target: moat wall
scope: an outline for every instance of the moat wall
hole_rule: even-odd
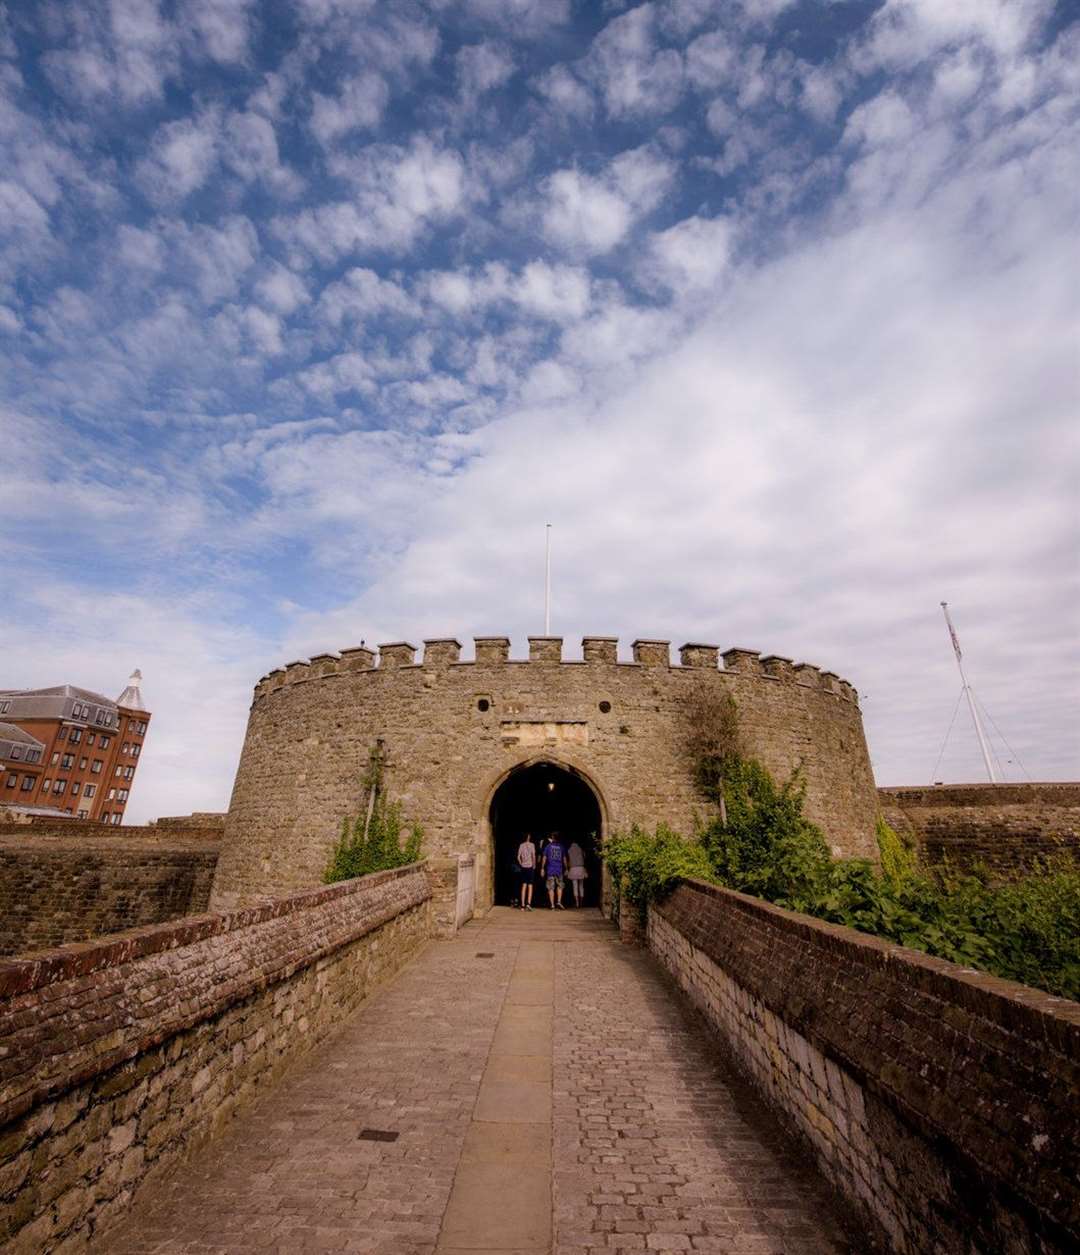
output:
[[[1023,873],[1046,859],[1065,852],[1080,856],[1080,783],[988,784],[879,788],[878,794],[885,819],[898,831],[914,839],[928,864],[964,870],[978,864],[1006,879]]]
[[[546,759],[583,776],[598,798],[605,833],[627,825],[666,822],[689,832],[701,807],[682,747],[688,698],[701,691],[734,697],[747,750],[783,778],[801,763],[807,781],[807,814],[822,825],[837,852],[873,856],[877,802],[855,690],[830,672],[737,648],[723,652],[709,645],[684,645],[673,667],[668,642],[636,641],[633,662],[618,662],[614,638],[586,637],[581,662],[563,661],[561,638],[529,638],[529,661],[510,661],[508,638],[477,638],[475,661],[461,661],[458,641],[427,641],[420,665],[410,644],[360,648],[292,664],[262,679],[256,687],[211,900],[216,909],[318,883],[343,817],[360,809],[360,777],[376,739],[384,742],[388,790],[425,829],[425,854],[475,856],[478,909],[492,902],[490,800],[497,785],[518,766]]]
[[[10,955],[64,944],[206,911],[220,847],[221,818],[217,824],[123,827],[79,821],[6,825],[0,829],[0,955]]]
[[[297,1057],[309,1051],[424,944],[432,932],[431,885],[423,863],[303,893],[230,914],[204,915],[0,964],[0,1248],[14,1255],[80,1249],[121,1217],[140,1188],[168,1171],[227,1123],[239,1106],[267,1090]]]
[[[825,1174],[861,1215],[879,1248],[902,1255],[1029,1255],[1060,1255],[1080,1249],[1080,1004],[972,971],[710,885],[683,881],[669,897],[649,910],[648,946],[714,1027],[724,1048],[791,1128],[812,1148]]]

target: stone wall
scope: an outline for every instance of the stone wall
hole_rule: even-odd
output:
[[[121,1216],[140,1187],[162,1174],[227,1123],[238,1106],[267,1089],[300,1053],[307,1052],[422,946],[431,933],[430,885],[422,863],[284,898],[229,915],[207,915],[0,964],[0,1248],[15,1255],[81,1248]]]
[[[476,858],[477,907],[483,911],[492,901],[491,837],[488,812],[494,788],[516,767],[546,759],[581,775],[597,795],[605,832],[637,822],[651,827],[662,820],[688,831],[701,805],[682,749],[688,698],[701,691],[734,697],[747,749],[782,778],[802,763],[807,779],[807,814],[823,826],[836,851],[873,857],[877,802],[855,689],[819,668],[736,648],[720,654],[714,646],[688,645],[680,650],[681,665],[671,666],[668,642],[636,641],[633,662],[618,662],[614,638],[586,637],[583,662],[563,661],[559,638],[530,638],[530,661],[510,661],[508,639],[478,638],[475,661],[461,661],[457,641],[427,641],[420,666],[411,645],[382,646],[379,657],[364,647],[293,664],[259,681],[255,692],[211,901],[222,909],[270,892],[284,892],[318,882],[343,818],[360,808],[360,779],[373,743],[381,738],[388,758],[387,785],[409,819],[424,825],[426,854],[443,857],[469,853]]]
[[[648,934],[650,949],[715,1027],[724,1047],[784,1119],[810,1145],[823,1170],[861,1215],[879,1248],[903,1255],[1006,1255],[1062,1253],[1080,1250],[1080,1005],[951,964],[700,882],[682,882],[664,903],[649,909]]]
[[[145,827],[129,828],[78,821],[61,821],[9,827],[0,832],[0,955],[9,955],[63,944],[205,911],[220,847],[221,826],[194,829]]]
[[[1015,876],[1048,857],[1067,851],[1080,857],[1080,783],[988,784],[893,788],[877,790],[883,814],[894,829],[915,839],[928,864],[965,869],[979,863],[1003,877]]]

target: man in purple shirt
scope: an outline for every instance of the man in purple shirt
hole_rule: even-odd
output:
[[[563,909],[562,898],[564,882],[564,871],[565,853],[558,832],[552,832],[551,839],[544,851],[542,873],[545,877],[550,909]]]

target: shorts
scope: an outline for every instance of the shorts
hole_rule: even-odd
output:
[[[523,883],[532,883],[535,873],[535,867],[518,865],[517,869],[519,877]]]
[[[555,876],[549,875],[546,879],[546,886],[549,891],[553,891],[557,888],[563,888],[564,879],[562,875]]]

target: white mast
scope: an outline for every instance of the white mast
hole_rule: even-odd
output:
[[[545,623],[544,632],[545,636],[550,636],[550,607],[551,585],[550,565],[551,555],[551,526],[549,522],[546,526],[545,578]]]
[[[991,759],[987,742],[969,684],[966,679],[962,662],[962,655],[957,636],[949,614],[946,601],[941,601],[941,605],[948,628],[962,682],[962,690],[966,698],[989,779],[992,783],[997,783],[997,777]]]

